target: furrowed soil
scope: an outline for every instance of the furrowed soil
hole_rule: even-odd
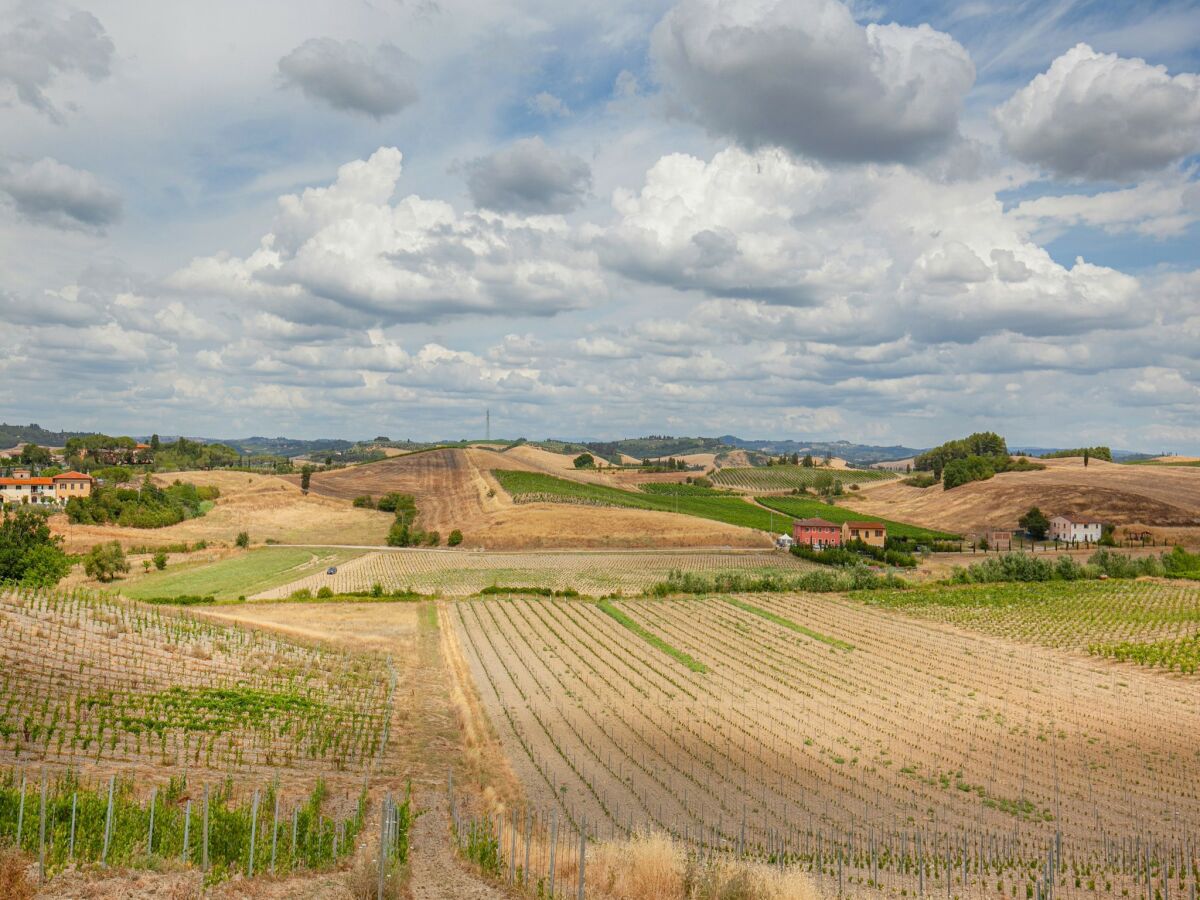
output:
[[[1083,515],[1111,524],[1169,534],[1200,527],[1200,470],[1183,467],[1122,465],[1093,460],[1085,468],[1081,459],[1041,460],[1047,468],[1041,471],[1004,473],[982,482],[972,482],[947,491],[938,485],[923,490],[895,482],[877,486],[856,496],[848,495],[840,502],[866,514],[901,520],[956,533],[975,531],[987,527],[1016,528],[1019,518],[1032,506],[1037,506],[1047,515]]]
[[[505,452],[474,449],[443,449],[418,453],[355,467],[312,475],[311,494],[344,501],[366,494],[377,498],[392,490],[414,495],[419,512],[418,524],[425,530],[437,530],[444,540],[454,528],[463,531],[464,547],[506,550],[555,548],[769,547],[769,537],[756,531],[689,516],[650,511],[537,503],[515,505],[490,473],[492,469],[535,471],[582,481],[628,487],[635,483],[663,480],[661,476],[622,472],[613,475],[575,470],[568,456],[524,446]],[[687,473],[672,473],[665,480],[680,481]]]
[[[662,645],[654,645],[589,602],[490,598],[449,604],[444,615],[455,626],[481,697],[533,805],[606,832],[641,826],[692,834],[709,843],[769,846],[781,835],[811,829],[898,841],[918,828],[972,840],[998,834],[1035,857],[1061,833],[1063,841],[1093,860],[1105,858],[1111,840],[1169,841],[1200,828],[1200,763],[1194,740],[1200,729],[1196,680],[912,618],[831,595],[782,594],[700,599],[618,601],[614,606]],[[888,887],[892,897],[917,886],[898,879]]]
[[[65,548],[70,552],[84,552],[96,543],[117,540],[124,546],[158,546],[184,542],[193,543],[201,540],[233,544],[239,531],[247,531],[255,543],[271,540],[281,543],[317,543],[350,545],[383,544],[393,519],[391,515],[371,510],[354,508],[350,504],[313,493],[304,496],[298,486],[278,476],[224,471],[196,471],[154,475],[154,482],[165,487],[176,480],[219,487],[221,494],[214,507],[206,515],[163,528],[149,529],[71,524],[63,514],[50,519],[54,531],[65,538]]]

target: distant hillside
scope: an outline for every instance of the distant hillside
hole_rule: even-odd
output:
[[[908,458],[920,453],[920,449],[898,445],[886,446],[858,444],[842,440],[825,442],[818,441],[768,440],[749,440],[730,435],[723,435],[717,440],[731,447],[775,455],[798,453],[802,455],[809,453],[815,456],[830,455],[841,458],[854,465],[866,466],[883,461]]]
[[[339,439],[300,440],[283,437],[271,438],[257,436],[241,439],[222,439],[218,440],[204,439],[206,442],[221,443],[236,449],[242,454],[252,455],[296,456],[304,454],[347,450],[355,446],[355,442]]]
[[[1072,448],[1058,447],[1042,447],[1021,446],[1010,448],[1010,452],[1015,455],[1025,455],[1038,457]],[[1113,461],[1132,459],[1142,459],[1153,458],[1155,454],[1147,453],[1140,451],[1112,449]]]
[[[718,438],[695,437],[678,437],[658,435],[614,441],[597,441],[585,442],[585,446],[592,452],[612,461],[616,461],[617,454],[623,454],[641,459],[656,459],[662,457],[678,456],[701,453],[716,453],[728,448]]]
[[[74,432],[68,431],[56,432],[47,430],[36,424],[23,425],[10,425],[6,424],[0,424],[0,449],[8,449],[23,443],[34,443],[42,446],[63,447],[69,438],[87,436],[93,432]]]

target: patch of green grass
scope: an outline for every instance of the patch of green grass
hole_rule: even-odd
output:
[[[770,513],[735,496],[705,495],[687,496],[656,494],[628,491],[603,485],[577,482],[540,473],[493,469],[492,473],[516,502],[554,502],[629,508],[678,513],[766,531],[770,529],[773,521]]]
[[[853,645],[842,640],[825,635],[805,627],[787,618],[762,608],[732,597],[725,597],[726,602],[744,611],[758,616],[781,626],[838,649],[849,651],[855,650]]]
[[[764,496],[756,498],[757,502],[776,511],[795,518],[820,518],[839,524],[846,521],[877,521],[885,524],[890,536],[913,539],[919,541],[935,541],[958,540],[958,535],[933,530],[914,525],[867,515],[849,508],[828,504],[816,499],[801,497],[786,497]]]
[[[609,600],[602,600],[597,603],[600,610],[656,648],[670,656],[692,671],[703,674],[709,671],[707,666],[685,652],[676,648],[657,635],[645,628],[616,607]]]
[[[248,596],[295,580],[325,567],[339,565],[362,554],[361,550],[315,550],[287,547],[265,547],[213,562],[169,564],[167,568],[121,583],[120,592],[131,599],[149,599],[185,595],[212,596],[219,600]]]

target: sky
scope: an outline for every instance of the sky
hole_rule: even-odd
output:
[[[977,430],[998,430],[1015,445],[1115,447],[1200,454],[1200,4],[1177,3],[807,0],[378,0],[174,3],[29,0],[0,7],[0,420],[76,430],[209,436],[453,438],[481,436],[486,409],[496,436],[599,438],[671,433],[930,445]]]

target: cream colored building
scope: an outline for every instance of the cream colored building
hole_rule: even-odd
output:
[[[95,480],[89,475],[77,472],[69,472],[49,477],[32,476],[28,470],[16,470],[13,477],[0,477],[0,501],[13,504],[37,504],[64,503],[72,497],[90,497]]]

